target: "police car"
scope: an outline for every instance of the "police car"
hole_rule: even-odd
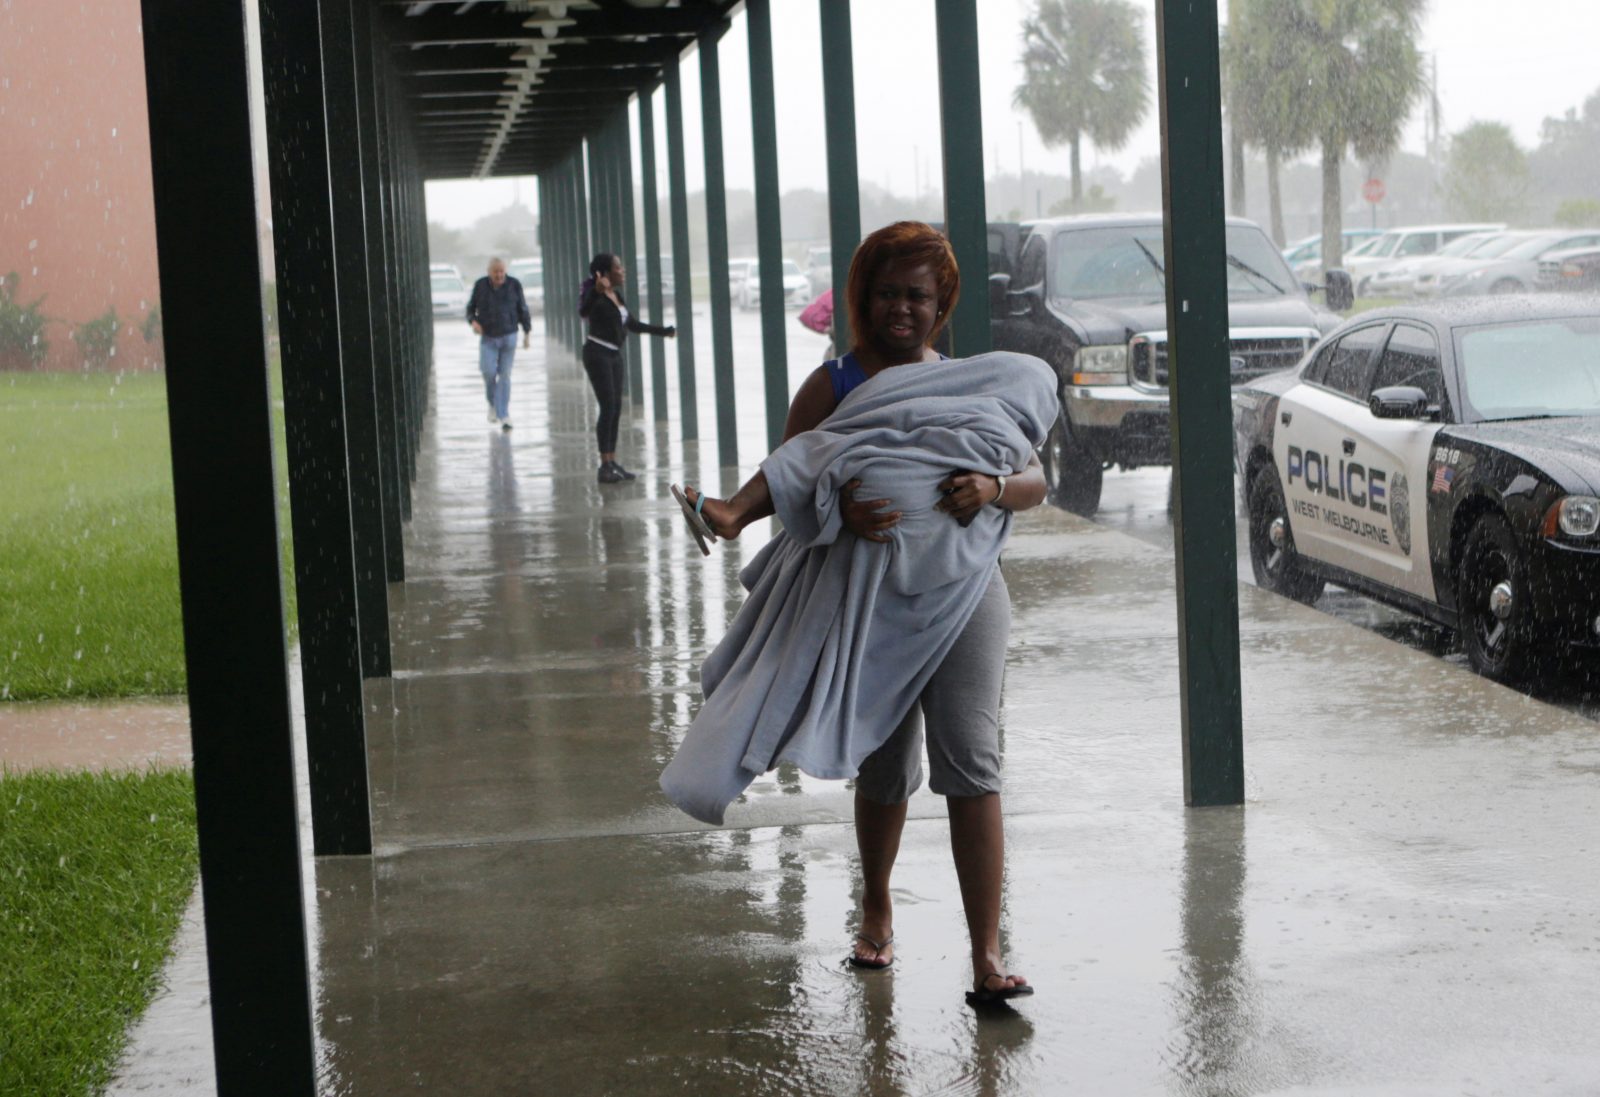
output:
[[[1259,585],[1307,603],[1314,602],[1329,581],[1458,630],[1472,667],[1494,679],[1517,682],[1536,668],[1543,654],[1576,647],[1600,649],[1600,297],[1517,296],[1378,310],[1350,319],[1318,344],[1295,369],[1269,374],[1234,390],[1236,454],[1252,569]]]

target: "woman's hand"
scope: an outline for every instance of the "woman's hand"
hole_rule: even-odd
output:
[[[676,334],[676,329],[675,325],[668,325],[664,333],[664,337],[669,338],[675,338]]]
[[[609,294],[612,288],[612,284],[608,274],[597,274],[595,277],[595,288],[600,292]]]
[[[888,543],[890,539],[885,532],[899,523],[902,516],[900,511],[883,511],[892,504],[890,499],[856,500],[853,493],[860,487],[860,479],[852,479],[840,489],[842,521],[846,529],[859,538],[880,543]]]
[[[997,478],[980,473],[957,471],[940,483],[939,488],[944,496],[936,506],[950,515],[963,525],[968,524],[984,506],[996,500],[1001,491]]]

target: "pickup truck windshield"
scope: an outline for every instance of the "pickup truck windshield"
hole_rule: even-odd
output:
[[[1054,242],[1048,287],[1051,297],[1066,299],[1132,298],[1154,302],[1163,301],[1165,292],[1161,261],[1163,250],[1161,225],[1141,226],[1106,226],[1069,230],[1058,234]],[[1230,298],[1275,297],[1300,293],[1298,282],[1285,265],[1280,253],[1256,227],[1240,225],[1226,228],[1228,290]]]
[[[1600,414],[1600,318],[1586,317],[1548,321],[1528,322],[1465,330],[1457,333],[1461,373],[1467,401],[1480,417],[1490,420]]]

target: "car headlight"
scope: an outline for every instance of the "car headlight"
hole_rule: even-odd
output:
[[[1087,346],[1079,348],[1075,354],[1070,383],[1083,386],[1123,384],[1127,383],[1128,349],[1122,345],[1105,346]]]
[[[1575,495],[1564,497],[1551,507],[1544,523],[1545,536],[1553,536],[1558,529],[1569,537],[1590,537],[1600,530],[1600,498],[1588,496]]]

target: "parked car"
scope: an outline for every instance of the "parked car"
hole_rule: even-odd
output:
[[[1322,248],[1322,236],[1320,232],[1294,241],[1283,249],[1284,258],[1297,277],[1304,281],[1320,281],[1322,270],[1321,252]],[[1352,228],[1342,230],[1343,250],[1347,257],[1359,244],[1382,235],[1383,230],[1368,228]]]
[[[664,308],[669,311],[674,307],[675,281],[672,253],[662,253],[660,257],[661,271],[661,286]],[[629,297],[637,300],[642,304],[648,301],[649,287],[649,280],[644,258],[642,253],[638,261],[639,269],[631,274],[634,287],[627,292]]]
[[[809,295],[813,299],[832,286],[832,263],[830,246],[814,246],[808,248],[805,271],[809,285]]]
[[[1022,226],[990,225],[990,252],[1010,239],[1021,243],[1017,255],[992,256],[990,286],[994,346],[1039,356],[1059,373],[1062,413],[1040,454],[1053,502],[1082,515],[1098,509],[1104,469],[1170,464],[1169,376],[1161,214],[1076,216],[1032,222]],[[1314,305],[1267,236],[1253,222],[1231,217],[1226,225],[1232,380],[1236,383],[1292,365],[1326,331],[1338,325],[1338,317]],[[1329,272],[1329,293],[1337,307],[1348,307],[1349,281],[1342,271]]]
[[[523,287],[525,300],[531,313],[543,313],[545,305],[543,285],[542,258],[521,258],[510,260],[507,264],[507,272],[509,276],[516,278]]]
[[[430,263],[429,269],[430,275],[434,273],[446,273],[454,275],[458,278],[462,278],[456,264],[442,262]]]
[[[1600,302],[1574,297],[1516,296],[1377,310],[1356,316],[1330,335],[1296,368],[1257,379],[1234,391],[1236,456],[1252,569],[1260,586],[1310,604],[1330,581],[1458,630],[1472,667],[1490,677],[1513,682],[1537,667],[1543,653],[1600,646]]]
[[[433,316],[450,316],[464,319],[470,291],[459,275],[454,272],[454,267],[447,264],[429,268]]]
[[[744,287],[746,282],[756,269],[759,261],[753,257],[737,257],[729,260],[729,282],[730,298],[735,307],[744,307]]]
[[[1381,236],[1361,249],[1359,254],[1347,255],[1344,266],[1354,281],[1357,297],[1371,296],[1370,278],[1385,266],[1435,253],[1446,244],[1468,233],[1505,230],[1505,223],[1474,223],[1407,226],[1388,230]]]
[[[1600,248],[1579,248],[1545,255],[1541,260],[1537,283],[1539,289],[1549,291],[1589,291],[1600,290]]]
[[[1496,254],[1515,245],[1517,239],[1510,233],[1481,232],[1465,234],[1444,245],[1434,254],[1394,263],[1379,270],[1370,278],[1368,288],[1371,295],[1380,298],[1403,298],[1437,291],[1437,271],[1452,269],[1460,262],[1473,256]]]
[[[801,308],[811,300],[807,276],[793,260],[783,259],[782,264],[782,280],[785,308]],[[734,302],[743,309],[757,309],[761,304],[761,285],[758,262],[751,260],[750,265],[741,282],[739,290],[733,295]]]
[[[1574,248],[1600,245],[1600,230],[1549,230],[1524,234],[1514,246],[1491,258],[1486,257],[1449,272],[1440,279],[1440,292],[1447,296],[1524,293],[1536,289],[1540,262],[1545,256]]]

